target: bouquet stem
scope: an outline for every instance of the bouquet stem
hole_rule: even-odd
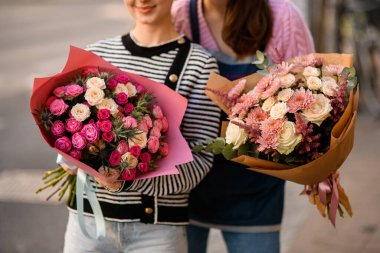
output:
[[[61,167],[56,168],[56,169],[46,172],[43,177],[44,182],[44,186],[40,188],[36,191],[37,194],[42,191],[50,187],[55,187],[58,183],[62,182],[60,186],[51,193],[46,199],[47,201],[51,198],[58,193],[58,200],[61,201],[69,188],[67,201],[66,202],[68,206],[73,206],[76,194],[75,188],[76,180],[77,179],[76,175],[71,175]]]

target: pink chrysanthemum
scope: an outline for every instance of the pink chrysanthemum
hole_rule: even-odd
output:
[[[294,60],[295,64],[303,67],[310,66],[317,67],[322,65],[323,61],[323,59],[314,55],[306,55],[308,56],[304,56],[296,57]]]
[[[300,89],[296,90],[292,96],[288,101],[287,104],[290,112],[293,113],[297,112],[299,110],[303,110],[308,108],[315,100],[315,99],[311,91],[309,90],[305,90],[302,86]]]
[[[271,96],[281,87],[281,84],[280,80],[272,75],[267,75],[260,79],[260,80],[252,92],[252,94],[254,94],[261,99],[265,99]]]
[[[263,151],[267,149],[272,149],[276,148],[277,144],[277,139],[280,132],[284,123],[284,119],[277,119],[268,118],[262,122],[260,128],[261,132],[261,136],[258,138],[257,143],[259,144],[258,151]]]
[[[287,74],[291,71],[294,66],[294,64],[290,64],[286,62],[282,62],[281,64],[277,64],[273,70],[272,71],[273,74],[278,74],[276,75],[282,76]]]
[[[259,107],[257,107],[250,111],[246,119],[246,124],[250,127],[258,130],[260,123],[268,118],[268,112],[265,111]]]
[[[344,66],[342,65],[336,65],[330,64],[325,67],[325,71],[329,74],[336,76],[339,76],[342,72],[344,68]]]
[[[256,96],[254,95],[246,94],[239,98],[239,102],[236,104],[231,108],[231,112],[233,116],[237,116],[241,119],[242,119],[247,115],[248,111],[258,103],[258,100]]]
[[[246,82],[246,80],[244,79],[240,81],[228,92],[228,99],[229,99],[233,100],[238,98],[244,90]]]

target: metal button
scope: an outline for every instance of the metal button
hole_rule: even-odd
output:
[[[169,76],[169,80],[174,83],[178,80],[178,76],[176,74],[172,74]]]
[[[151,208],[145,208],[145,213],[148,214],[152,214],[153,213],[153,209]]]
[[[181,38],[177,40],[177,43],[179,44],[183,44],[187,41],[183,38]]]

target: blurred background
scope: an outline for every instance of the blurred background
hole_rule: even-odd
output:
[[[57,253],[62,251],[65,227],[67,220],[67,208],[56,200],[45,201],[48,192],[36,196],[35,191],[42,184],[40,178],[44,171],[55,168],[55,154],[43,141],[29,111],[29,101],[34,77],[50,76],[62,69],[66,61],[69,45],[83,47],[89,43],[129,31],[133,24],[120,0],[0,0],[0,86],[2,90],[0,94],[0,166],[0,253]],[[380,154],[378,143],[380,143],[380,61],[379,0],[358,1],[344,0],[294,0],[307,21],[314,36],[317,52],[335,52],[354,53],[356,66],[360,80],[361,95],[360,110],[357,124],[355,145],[349,157],[341,168],[341,182],[350,198],[354,213],[353,217],[337,218],[337,225],[334,229],[327,219],[320,216],[315,207],[310,204],[305,196],[298,196],[304,186],[287,183],[285,212],[281,238],[281,253],[321,252],[368,253],[380,252],[380,166],[377,160]],[[210,243],[208,253],[226,253],[226,248],[218,231],[213,230],[209,239]]]

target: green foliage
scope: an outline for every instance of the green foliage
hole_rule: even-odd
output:
[[[236,157],[237,151],[235,150],[233,150],[233,144],[228,144],[223,148],[222,152],[223,156],[228,160],[230,160],[235,157]]]

